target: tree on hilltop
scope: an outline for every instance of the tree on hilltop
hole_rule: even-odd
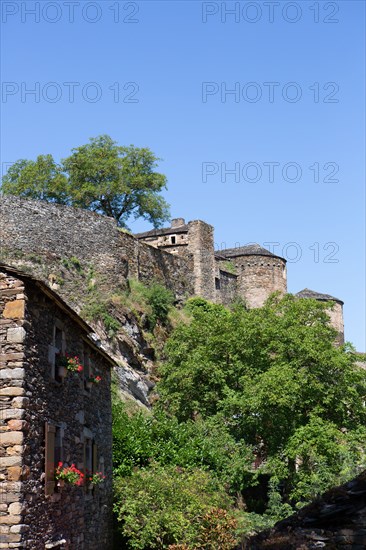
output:
[[[127,227],[127,221],[131,216],[135,219],[142,217],[158,227],[169,218],[169,206],[161,195],[161,191],[166,188],[166,177],[155,170],[160,159],[148,148],[139,148],[132,146],[119,146],[107,135],[91,138],[89,143],[73,149],[71,155],[57,164],[51,155],[39,155],[35,161],[21,159],[14,163],[2,179],[2,193],[78,207],[113,217],[121,227]]]

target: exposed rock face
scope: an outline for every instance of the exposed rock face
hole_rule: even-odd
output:
[[[364,550],[366,546],[366,471],[353,480],[339,487],[330,490],[313,503],[307,506],[294,515],[279,523],[272,529],[264,532],[250,539],[243,548],[247,550],[301,550],[322,548],[332,550]]]

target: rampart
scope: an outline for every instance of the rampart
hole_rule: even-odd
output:
[[[19,259],[28,259],[52,266],[56,262],[61,262],[73,258],[92,266],[99,272],[110,285],[113,280],[113,286],[124,288],[128,278],[137,278],[146,283],[156,280],[161,282],[173,291],[178,300],[194,293],[193,275],[189,261],[152,247],[136,239],[131,235],[119,229],[113,219],[83,210],[10,196],[2,196],[0,200],[0,253],[8,262],[12,255]]]

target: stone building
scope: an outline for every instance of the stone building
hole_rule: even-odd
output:
[[[0,264],[0,403],[1,407],[0,460],[1,485],[0,490],[1,528],[0,548],[28,548],[34,550],[57,548],[63,550],[98,550],[111,548],[112,474],[111,397],[111,367],[115,364],[93,338],[92,329],[57,295],[46,285],[23,273]],[[80,487],[55,480],[55,469],[60,461],[65,467],[74,464],[83,474],[101,472],[106,477],[100,485],[84,484]],[[78,356],[83,368],[83,372],[72,372],[59,365],[67,360],[66,353],[72,357]],[[102,381],[95,381],[98,375]]]
[[[321,302],[332,302],[333,306],[328,309],[328,314],[332,325],[338,332],[337,343],[341,345],[344,344],[344,329],[343,312],[343,308],[344,302],[341,300],[330,295],[320,293],[306,288],[296,294],[300,298],[307,298],[314,299]]]
[[[287,280],[286,259],[276,255],[257,244],[222,250],[214,250],[213,228],[209,225],[202,221],[185,222],[183,218],[172,219],[171,227],[153,230],[135,235],[137,239],[158,249],[164,250],[172,254],[182,256],[193,266],[195,294],[225,305],[232,303],[238,297],[244,300],[249,308],[261,308],[269,296],[274,292],[287,293]],[[302,298],[311,298],[321,301],[334,302],[333,307],[328,311],[332,325],[338,331],[337,344],[344,344],[343,301],[328,295],[304,289],[296,295]]]
[[[218,251],[217,255],[232,263],[235,267],[237,275],[237,292],[245,301],[250,308],[255,308],[262,307],[271,293],[278,291],[284,294],[287,292],[287,285],[286,262],[284,258],[277,256],[257,244],[237,248]]]

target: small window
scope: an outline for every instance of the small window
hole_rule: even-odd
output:
[[[52,344],[49,345],[49,357],[48,357],[51,368],[51,374],[52,378],[59,382],[62,382],[62,377],[59,376],[57,365],[57,358],[65,353],[66,349],[66,343],[65,334],[62,325],[59,321],[56,321],[53,330],[53,335]]]
[[[175,236],[171,236],[171,244],[176,244],[176,237]]]
[[[93,471],[93,450],[92,439],[90,438],[86,438],[85,443],[85,468],[86,472],[88,472],[92,473]]]
[[[89,390],[89,379],[92,375],[91,370],[91,362],[90,355],[89,351],[87,347],[84,348],[83,359],[83,367],[84,385],[85,389]]]
[[[45,427],[45,493],[47,497],[54,494],[56,485],[55,480],[55,471],[59,463],[64,461],[63,444],[63,428],[46,422]]]
[[[215,286],[216,290],[220,290],[221,286],[221,282],[219,278],[215,278]]]
[[[57,466],[59,462],[63,462],[64,458],[63,453],[63,431],[61,427],[56,426],[55,437],[54,458],[55,467],[58,467]]]

